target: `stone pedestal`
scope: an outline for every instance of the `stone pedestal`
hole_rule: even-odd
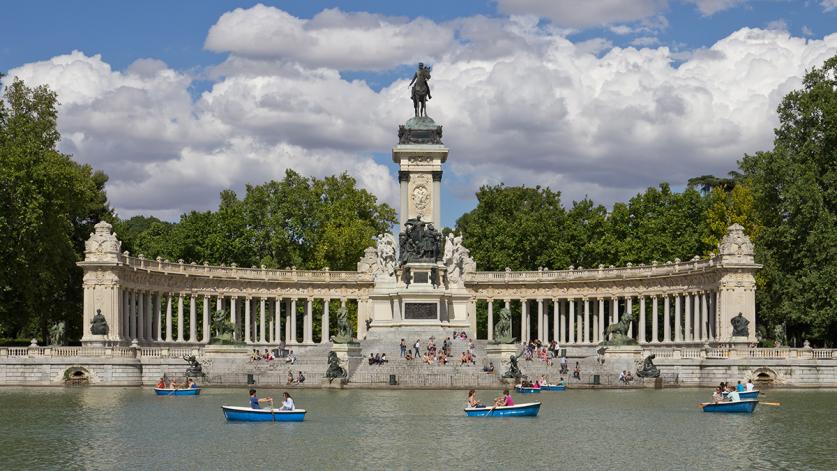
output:
[[[358,343],[347,343],[345,344],[335,343],[332,347],[331,351],[335,353],[340,361],[341,366],[347,371],[347,379],[351,376],[363,360],[362,351],[362,346]],[[334,380],[329,387],[342,387],[348,380],[342,381]],[[323,384],[329,383],[324,379]]]
[[[87,334],[83,340],[82,344],[87,347],[104,347],[109,344],[109,339],[108,335],[99,335]]]
[[[494,362],[495,371],[500,368],[505,361],[506,363],[512,355],[517,355],[520,351],[518,344],[493,344],[489,343],[486,347],[486,355],[488,359]]]

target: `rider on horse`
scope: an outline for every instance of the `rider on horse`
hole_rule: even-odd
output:
[[[428,82],[431,77],[430,75],[431,67],[425,67],[423,63],[418,63],[418,69],[408,86],[412,87],[412,92],[411,97],[414,103],[414,107],[416,112],[416,116],[426,115],[425,104],[425,99],[432,99]]]

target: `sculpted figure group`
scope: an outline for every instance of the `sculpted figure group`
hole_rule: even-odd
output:
[[[403,232],[399,235],[400,260],[401,264],[415,262],[434,262],[441,261],[441,256],[440,249],[442,236],[435,228],[432,223],[423,221],[419,218],[411,219],[405,223]]]

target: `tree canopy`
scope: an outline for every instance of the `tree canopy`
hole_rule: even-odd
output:
[[[791,336],[834,341],[837,337],[837,222],[837,70],[837,55],[805,75],[802,88],[791,92],[783,100],[778,109],[780,125],[776,130],[773,150],[745,156],[740,164],[751,185],[754,215],[761,227],[755,244],[757,261],[764,264],[756,296],[762,319],[773,325],[784,324]]]
[[[94,171],[89,165],[81,165],[56,149],[60,136],[56,126],[58,102],[55,93],[44,87],[29,88],[22,81],[15,79],[5,88],[0,105],[0,258],[3,262],[0,272],[0,336],[45,336],[49,326],[56,322],[68,320],[68,335],[78,337],[80,325],[82,272],[74,264],[83,257],[83,244],[97,221],[111,216],[104,189],[107,178],[103,173]]]
[[[117,223],[117,232],[123,228],[128,237],[123,242],[130,251],[150,257],[158,256],[172,260],[233,264],[240,266],[295,267],[302,269],[354,270],[366,247],[371,246],[376,235],[389,230],[396,221],[395,210],[386,204],[379,204],[375,196],[365,190],[357,188],[355,179],[345,174],[323,178],[305,177],[289,169],[281,181],[270,181],[260,185],[247,185],[245,196],[241,199],[231,190],[222,191],[218,211],[195,211],[182,215],[178,223],[167,223],[157,220],[134,218]],[[138,232],[131,230],[138,227],[145,228]]]

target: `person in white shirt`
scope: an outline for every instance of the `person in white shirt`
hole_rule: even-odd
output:
[[[747,392],[750,392],[754,390],[754,385],[751,380],[748,379],[748,380],[745,386]]]
[[[281,408],[281,410],[293,410],[295,409],[295,405],[293,400],[289,393],[285,392],[283,394],[283,402]]]

